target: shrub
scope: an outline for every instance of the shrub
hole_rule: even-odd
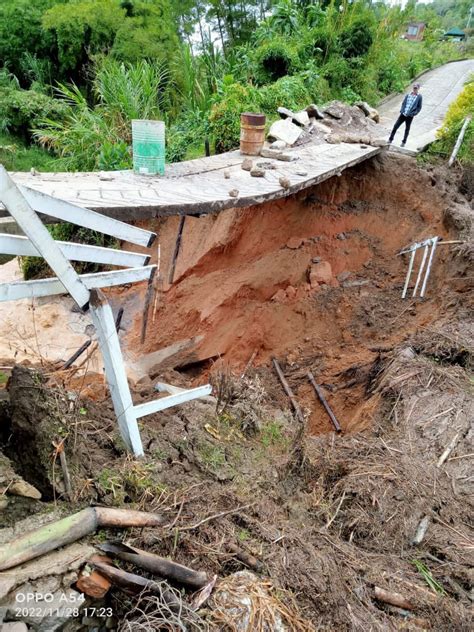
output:
[[[291,74],[298,69],[299,59],[295,48],[284,40],[280,38],[276,38],[268,42],[261,45],[255,50],[251,62],[255,65],[254,75],[256,82],[261,85],[272,82]]]
[[[449,107],[442,126],[438,133],[439,143],[436,143],[436,150],[448,153],[452,151],[466,116],[474,117],[474,80],[473,80],[465,86],[463,90],[457,98]],[[465,164],[474,162],[474,122],[472,119],[466,131],[462,145],[456,158]]]
[[[209,130],[215,141],[215,147],[217,154],[232,149],[239,145],[240,131],[240,114],[245,111],[259,111],[259,102],[256,90],[250,86],[245,86],[235,83],[229,86],[225,86],[223,94],[218,97],[211,109],[209,120]]]
[[[67,109],[64,103],[56,100],[42,93],[31,90],[20,90],[13,87],[0,87],[0,128],[4,131],[8,130],[9,132],[20,135],[25,138],[29,138],[31,129],[38,124],[40,119],[52,117],[58,120],[64,119]]]
[[[339,39],[339,44],[343,57],[348,58],[365,56],[368,52],[373,42],[373,36],[371,28],[367,21],[358,20],[352,24],[349,28],[342,32]]]
[[[258,92],[258,101],[260,106],[260,110],[272,116],[276,115],[276,111],[279,106],[283,106],[293,110],[300,109],[307,106],[314,98],[308,91],[304,81],[300,76],[287,76],[280,79],[274,83],[263,87]]]

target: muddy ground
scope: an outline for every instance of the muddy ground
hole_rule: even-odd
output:
[[[13,470],[42,493],[42,501],[5,495],[3,540],[9,540],[47,510],[66,515],[92,503],[157,511],[166,516],[166,527],[120,533],[120,539],[217,576],[222,587],[235,572],[249,567],[256,573],[272,607],[288,630],[467,630],[472,628],[472,420],[474,412],[472,298],[472,201],[460,175],[437,167],[419,168],[411,158],[382,157],[284,201],[187,220],[173,286],[163,283],[144,346],[139,344],[140,318],[131,324],[122,342],[138,357],[190,336],[204,336],[191,355],[170,368],[157,368],[133,390],[135,403],[152,398],[155,378],[183,387],[212,380],[216,400],[194,402],[143,419],[140,425],[147,458],[136,462],[123,452],[110,400],[99,375],[70,378],[47,367],[40,372],[16,368],[10,378],[0,413],[3,450]],[[400,299],[408,260],[395,254],[407,244],[436,235],[463,243],[439,247],[425,299]],[[120,629],[136,629],[181,629],[160,627],[145,605],[145,625],[135,597],[125,601],[116,589],[107,598],[118,616]],[[218,590],[187,629],[239,630],[239,616],[221,607]],[[305,428],[294,417],[269,361],[273,355],[279,360],[305,414]],[[176,235],[177,219],[166,219],[159,227],[163,270],[167,270]],[[342,425],[343,433],[336,435],[307,378],[312,371]],[[72,479],[72,498],[67,501],[56,447],[63,439]],[[377,588],[403,595],[409,607],[395,607],[377,598]],[[269,617],[254,622],[249,629],[278,629]],[[310,276],[325,261],[331,268],[324,280]],[[413,542],[422,519],[429,525],[420,544]],[[101,533],[90,541],[96,543],[116,534]],[[454,447],[443,463],[438,460],[449,445]],[[252,365],[241,375],[252,356]]]

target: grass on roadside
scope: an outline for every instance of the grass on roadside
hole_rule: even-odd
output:
[[[28,146],[20,139],[5,133],[0,133],[0,163],[9,171],[29,171],[32,167],[39,171],[55,171],[54,165],[57,160],[49,152],[37,146],[33,145]]]

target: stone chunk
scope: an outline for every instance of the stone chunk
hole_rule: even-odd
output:
[[[250,171],[251,170],[253,166],[253,162],[252,159],[249,158],[245,158],[242,163],[241,166],[242,169],[248,171]]]
[[[254,166],[250,171],[250,175],[253,177],[264,177],[265,175],[265,169],[261,167],[257,166]]]
[[[233,189],[229,190],[228,194],[230,197],[234,197],[234,198],[238,197],[239,193],[239,190],[237,189]]]
[[[297,237],[292,237],[286,242],[286,247],[290,249],[298,249],[303,245],[304,241],[304,239]]]
[[[291,119],[287,118],[273,122],[269,131],[268,137],[277,140],[281,140],[290,145],[294,144],[302,134],[302,129],[293,123]]]
[[[364,112],[365,116],[377,123],[380,121],[380,116],[378,111],[374,108],[370,106],[367,102],[363,101],[359,101],[355,103],[358,108]]]
[[[289,189],[291,185],[289,178],[285,177],[280,177],[279,179],[279,183],[282,188],[285,189]]]
[[[285,149],[287,145],[284,141],[280,140],[278,140],[271,143],[270,148],[272,150],[280,150],[278,151]]]
[[[12,483],[8,488],[8,492],[14,495],[40,500],[42,496],[41,492],[34,487],[34,486],[23,480],[17,480]]]
[[[104,597],[110,588],[111,582],[97,571],[93,569],[91,569],[86,565],[79,577],[76,586],[79,591],[93,598],[100,599]],[[112,560],[106,556],[99,555],[95,555],[90,558],[91,562],[99,561],[105,563],[112,564]]]
[[[342,119],[342,118],[344,114],[344,109],[343,105],[339,103],[337,101],[330,104],[325,108],[324,107],[324,112],[333,118],[338,119]]]
[[[287,297],[285,290],[281,289],[280,289],[272,296],[271,300],[278,303],[283,303],[286,301]]]
[[[294,113],[290,110],[288,108],[282,107],[281,106],[277,108],[277,111],[281,118],[284,119],[288,118],[292,119],[294,117]]]
[[[309,117],[318,119],[322,119],[325,118],[324,113],[319,109],[317,105],[313,104],[311,104],[305,109]]]
[[[329,285],[333,279],[332,268],[329,262],[325,261],[321,261],[321,262],[314,264],[310,267],[309,274],[309,279],[311,287],[313,288],[319,285],[324,284]]]
[[[310,123],[310,119],[308,114],[306,110],[302,110],[302,111],[295,113],[293,117],[293,121],[303,127],[307,127]]]

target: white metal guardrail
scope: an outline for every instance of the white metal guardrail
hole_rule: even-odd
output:
[[[110,235],[122,240],[149,248],[156,237],[155,233],[138,228],[26,187],[18,187],[11,179],[4,167],[0,164],[0,200],[24,233],[25,237],[0,234],[0,253],[24,256],[31,255],[43,257],[55,274],[56,278],[6,283],[0,283],[0,301],[17,300],[69,293],[81,309],[90,311],[104,362],[105,372],[121,435],[128,449],[137,457],[144,455],[137,419],[196,398],[208,396],[212,389],[209,384],[197,388],[185,390],[180,389],[166,397],[137,405],[133,404],[125,369],[116,326],[110,305],[100,288],[150,280],[156,269],[156,265],[148,265],[150,255],[73,243],[55,241],[39,217],[40,213]],[[75,260],[123,266],[124,269],[92,274],[78,275],[69,261]]]

